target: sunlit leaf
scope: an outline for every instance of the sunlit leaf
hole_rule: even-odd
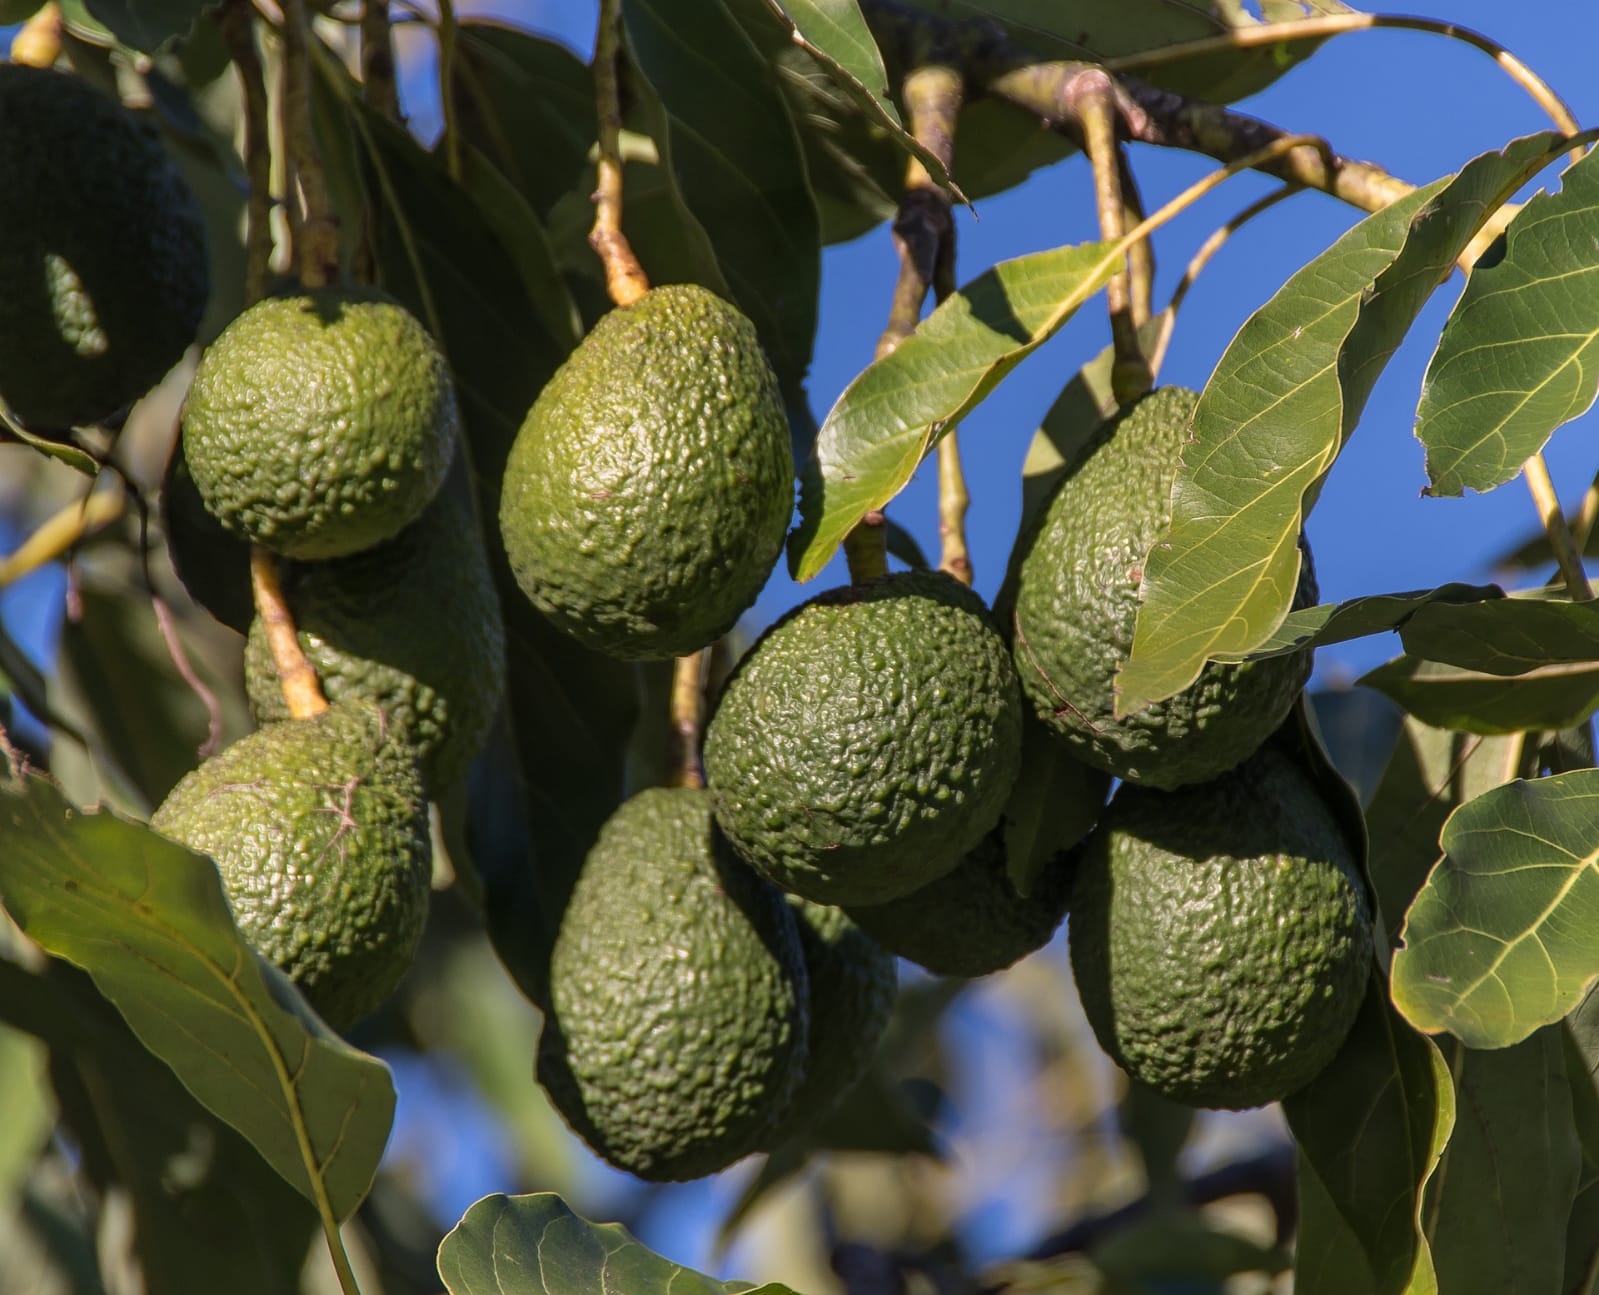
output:
[[[1374,669],[1359,679],[1361,685],[1377,689],[1418,719],[1435,726],[1482,734],[1505,734],[1534,729],[1560,730],[1582,723],[1599,708],[1599,662],[1565,663],[1545,666],[1511,677],[1469,670],[1405,655]]]
[[[386,1066],[346,1045],[305,1008],[283,978],[252,952],[237,931],[212,862],[110,812],[84,813],[72,808],[46,778],[25,774],[0,781],[0,818],[7,847],[0,855],[0,899],[22,930],[47,951],[85,969],[150,1051],[165,1060],[200,1101],[249,1140],[273,1168],[312,1202],[323,1199],[341,1220],[352,1213],[371,1185],[393,1118],[394,1091]]]
[[[1248,653],[1267,639],[1290,609],[1300,566],[1298,540],[1303,518],[1353,427],[1381,370],[1430,296],[1489,215],[1547,160],[1559,137],[1546,134],[1515,141],[1503,151],[1477,157],[1452,179],[1433,183],[1365,219],[1293,276],[1233,339],[1201,395],[1173,491],[1171,528],[1148,555],[1131,657],[1117,677],[1117,713],[1131,714],[1188,687],[1212,655]]]
[[[1599,770],[1583,770],[1532,781],[1516,781],[1483,794],[1454,812],[1440,839],[1444,855],[1409,910],[1393,965],[1393,1000],[1410,1021],[1427,1032],[1450,1031],[1470,1047],[1506,1047],[1571,1011],[1599,966]]]
[[[1507,226],[1503,255],[1478,265],[1446,326],[1427,371],[1415,433],[1424,446],[1431,493],[1454,497],[1469,488],[1484,492],[1515,477],[1523,461],[1541,449],[1556,428],[1590,409],[1599,390],[1599,266],[1593,251],[1599,232],[1599,160],[1591,153],[1563,172],[1559,192],[1536,194]]]
[[[1430,1251],[1422,1231],[1423,1194],[1450,1136],[1456,1109],[1448,1071],[1435,1044],[1414,1032],[1391,1008],[1385,986],[1374,968],[1364,1003],[1350,1035],[1335,1060],[1312,1083],[1284,1101],[1283,1108],[1300,1153],[1299,1176],[1307,1202],[1314,1202],[1302,1221],[1295,1275],[1296,1295],[1346,1295],[1355,1289],[1375,1295],[1429,1295],[1437,1290]],[[1347,1284],[1354,1273],[1362,1275],[1359,1284]]]
[[[523,1196],[490,1195],[476,1202],[441,1242],[438,1255],[439,1273],[450,1295],[610,1295],[611,1291],[634,1295],[727,1295],[742,1291],[752,1295],[792,1295],[788,1288],[768,1283],[757,1290],[746,1283],[723,1283],[665,1259],[640,1244],[619,1224],[594,1224],[573,1213],[560,1197],[550,1192]]]
[[[818,434],[816,448],[802,475],[801,524],[789,539],[789,567],[802,582],[816,576],[864,513],[884,506],[910,479],[923,457],[1023,359],[1056,332],[1120,267],[1123,257],[1106,243],[1090,243],[1035,254],[998,264],[946,300],[898,348],[860,374],[837,401]]]

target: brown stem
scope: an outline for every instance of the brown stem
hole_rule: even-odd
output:
[[[250,558],[251,581],[256,610],[262,621],[288,711],[293,719],[311,718],[325,711],[328,705],[315,672],[300,646],[294,621],[281,589],[275,556],[259,546],[252,546]]]
[[[255,10],[250,0],[229,0],[218,12],[218,23],[240,81],[243,101],[243,156],[249,186],[246,209],[244,290],[246,306],[260,300],[265,292],[272,251],[271,214],[271,161],[268,93],[254,29]]]
[[[363,91],[367,104],[392,121],[399,122],[401,117],[398,95],[389,0],[365,0],[362,10],[360,30],[360,45]]]
[[[623,162],[620,150],[621,114],[617,62],[620,46],[620,0],[601,0],[593,66],[598,118],[597,186],[594,196],[596,216],[588,241],[604,265],[609,296],[616,306],[630,306],[648,291],[649,281],[622,229],[623,201]]]
[[[709,657],[709,648],[675,660],[670,701],[673,741],[673,763],[676,786],[697,789],[704,788],[705,782],[700,757],[700,747],[704,721],[704,676]]]
[[[316,145],[311,109],[309,29],[305,0],[283,0],[283,63],[282,136],[303,202],[303,216],[296,234],[294,251],[302,284],[308,288],[318,288],[334,281],[338,275],[339,226]]]

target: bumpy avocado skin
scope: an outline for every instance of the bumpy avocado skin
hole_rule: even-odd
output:
[[[183,447],[191,475],[209,511],[233,534],[285,556],[315,561],[349,555],[389,539],[420,516],[444,480],[459,438],[459,410],[446,361],[426,329],[401,304],[370,288],[330,287],[257,302],[231,322],[203,357],[183,409]]]
[[[463,776],[492,723],[505,683],[504,629],[481,534],[463,475],[447,484],[420,518],[390,541],[361,553],[321,563],[287,564],[281,579],[301,644],[330,701],[365,699],[382,708],[396,738],[414,749],[421,764],[425,791],[435,799]],[[246,686],[254,716],[263,724],[289,718],[260,617],[251,624],[245,659]]]
[[[380,1006],[395,989],[410,964],[427,916],[432,861],[427,812],[413,755],[393,738],[376,706],[346,702],[314,718],[273,725],[245,737],[183,778],[151,818],[155,830],[215,860],[236,921],[251,946],[289,975],[329,1025],[345,1030]]]
[[[1311,653],[1301,652],[1241,665],[1209,664],[1188,690],[1121,720],[1114,715],[1114,671],[1130,652],[1145,556],[1169,523],[1171,490],[1197,393],[1170,386],[1152,391],[1095,435],[1075,461],[1028,532],[1018,543],[996,610],[1012,644],[1024,694],[1042,721],[1068,744],[1078,758],[1128,781],[1163,788],[1204,781],[1240,763],[1278,727],[1310,675]],[[1296,607],[1315,602],[1315,580],[1305,551]]]
[[[842,909],[787,896],[794,912],[809,983],[810,1041],[805,1077],[787,1116],[768,1143],[774,1147],[813,1128],[832,1112],[865,1072],[892,1014],[897,991],[897,969],[894,957],[875,942]]]
[[[0,62],[0,391],[18,420],[43,430],[102,422],[153,387],[178,360],[195,337],[209,292],[205,229],[199,204],[153,131],[112,99],[76,75]]]
[[[1238,769],[1210,783],[1166,792],[1124,784],[1085,849],[1072,899],[1069,929],[1072,964],[1085,1012],[1102,1046],[1135,1078],[1172,1100],[1206,1108],[1241,1109],[1281,1099],[1311,1081],[1336,1055],[1358,1012],[1372,961],[1371,917],[1359,865],[1330,807],[1293,758],[1268,745]]]
[[[1075,868],[1074,852],[1060,851],[1041,869],[1028,896],[1019,894],[1009,877],[1003,831],[997,830],[984,837],[952,871],[908,895],[882,905],[850,907],[849,914],[880,946],[939,975],[973,978],[1000,971],[1047,944],[1066,916]]]
[[[882,903],[916,889],[951,869],[998,819],[1020,764],[1021,705],[1010,657],[979,596],[938,572],[905,572],[822,594],[779,621],[758,641],[728,680],[708,728],[703,759],[719,822],[738,851],[775,884],[817,902],[844,905]]]
[[[573,1129],[610,1164],[657,1182],[685,1180],[713,1173],[765,1145],[774,1124],[785,1116],[805,1070],[808,1033],[806,970],[793,915],[781,896],[736,860],[716,830],[707,795],[698,790],[653,788],[631,798],[607,821],[585,861],[563,916],[551,959],[550,1008],[539,1044],[538,1076]]]
[[[541,392],[516,438],[504,475],[500,522],[510,563],[523,592],[560,628],[593,649],[626,659],[657,659],[691,653],[727,632],[760,592],[781,549],[793,508],[793,467],[788,428],[775,378],[748,319],[717,295],[695,285],[666,285],[603,317]]]

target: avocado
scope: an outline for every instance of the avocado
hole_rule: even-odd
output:
[[[352,556],[316,563],[285,563],[280,579],[302,646],[329,700],[366,699],[382,708],[397,739],[416,750],[429,798],[436,799],[463,775],[491,726],[505,684],[505,631],[464,469],[461,465],[420,518],[391,540]],[[257,616],[250,629],[245,658],[246,685],[253,713],[262,724],[289,718],[263,625]]]
[[[1336,1055],[1360,1008],[1372,963],[1371,912],[1358,861],[1329,803],[1293,757],[1269,744],[1239,768],[1211,782],[1167,792],[1124,783],[1085,847],[1072,897],[1069,936],[1072,965],[1086,1015],[1101,1045],[1137,1080],[1169,1099],[1201,1107],[1241,1109],[1281,1099],[1309,1083]]]
[[[188,469],[208,510],[234,535],[284,556],[312,560],[345,556],[388,540],[419,517],[444,480],[459,437],[459,410],[445,359],[426,329],[398,302],[370,288],[328,287],[260,301],[235,318],[204,354],[183,409],[182,438]]]
[[[1010,657],[979,596],[945,574],[914,570],[819,594],[773,625],[744,657],[725,685],[707,729],[703,761],[718,820],[739,853],[770,881],[816,902],[847,905],[883,903],[923,886],[949,870],[996,823],[1020,762],[1021,705]]]
[[[1151,391],[1100,429],[1072,461],[1045,506],[1016,546],[996,610],[1012,644],[1023,691],[1036,714],[1083,761],[1123,779],[1164,789],[1207,780],[1241,762],[1279,726],[1310,675],[1311,653],[1304,651],[1239,665],[1208,664],[1190,688],[1137,714],[1117,719],[1114,710],[1114,671],[1130,655],[1145,556],[1169,526],[1171,494],[1197,393],[1169,386]],[[1306,550],[1295,607],[1315,603],[1315,584]]]
[[[160,381],[194,340],[210,292],[205,229],[198,202],[151,127],[77,75],[0,62],[0,290],[0,395],[20,422],[46,431],[105,422]]]
[[[583,864],[563,915],[551,957],[549,1007],[539,1045],[538,1078],[575,1132],[609,1163],[648,1180],[687,1180],[715,1172],[765,1145],[775,1125],[786,1115],[805,1070],[808,1034],[806,969],[793,914],[782,897],[735,858],[716,828],[707,794],[697,789],[651,788],[631,797],[607,820]]]
[[[428,910],[431,864],[428,814],[413,753],[394,739],[379,709],[367,703],[343,703],[313,718],[273,725],[246,736],[181,779],[150,820],[153,828],[175,841],[214,858],[239,930],[258,952],[285,972],[331,1027],[345,1030],[380,1006],[400,983],[420,939]]]
[[[772,1148],[813,1128],[829,1115],[866,1071],[892,1013],[897,991],[897,970],[894,957],[875,942],[841,909],[787,896],[797,920],[797,929],[807,971],[810,1036],[804,1079],[787,1116],[768,1142]]]
[[[499,521],[512,570],[526,595],[559,628],[595,650],[626,659],[656,659],[690,654],[725,634],[760,592],[782,547],[793,509],[793,467],[787,423],[774,375],[748,319],[720,297],[696,285],[666,285],[604,316],[542,390],[517,435],[505,469]]]

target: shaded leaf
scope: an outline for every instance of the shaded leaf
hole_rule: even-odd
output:
[[[838,400],[819,431],[815,451],[802,473],[801,524],[789,538],[789,565],[798,580],[814,578],[864,513],[884,506],[910,479],[924,456],[1026,356],[1054,334],[1120,267],[1123,255],[1107,243],[1091,243],[1039,253],[998,264],[943,302],[899,347],[858,376]]]
[[[1599,1001],[1591,987],[1580,1006],[1569,1016],[1563,1030],[1564,1051],[1574,1119],[1582,1160],[1577,1187],[1567,1225],[1563,1289],[1567,1295],[1589,1295],[1599,1280],[1599,1094],[1594,1075],[1599,1066]]]
[[[370,1186],[393,1119],[394,1091],[386,1066],[346,1045],[310,1013],[282,976],[252,953],[235,927],[212,862],[107,811],[83,814],[68,804],[51,782],[23,773],[0,783],[0,808],[8,848],[0,857],[0,898],[20,928],[47,951],[87,970],[147,1047],[169,1064],[200,1101],[249,1140],[273,1168],[310,1200],[325,1199],[338,1219],[349,1217]]]
[[[1591,933],[1599,927],[1599,770],[1585,770],[1532,781],[1515,781],[1487,792],[1459,808],[1446,823],[1441,838],[1444,855],[1409,910],[1393,965],[1393,1001],[1413,1024],[1429,1033],[1447,1030],[1471,1047],[1506,1047],[1570,1012],[1599,968],[1599,945]]]
[[[1384,769],[1392,753],[1404,719],[1403,713],[1386,698],[1370,690],[1351,686],[1320,689],[1307,695],[1329,756],[1342,777],[1354,787],[1362,804],[1368,802],[1376,791]]]
[[[1560,191],[1535,195],[1508,224],[1502,256],[1476,266],[1442,334],[1426,373],[1415,433],[1424,446],[1431,494],[1457,497],[1467,488],[1485,492],[1515,477],[1525,459],[1540,450],[1556,428],[1590,409],[1599,390],[1599,267],[1592,253],[1599,234],[1599,160],[1590,153],[1562,172]]]
[[[1374,965],[1365,1000],[1348,1039],[1333,1062],[1310,1085],[1283,1101],[1283,1110],[1300,1151],[1299,1179],[1308,1208],[1301,1222],[1295,1289],[1298,1295],[1344,1295],[1356,1289],[1374,1295],[1436,1291],[1432,1258],[1422,1231],[1421,1210],[1424,1190],[1448,1141],[1455,1117],[1454,1098],[1447,1068],[1434,1042],[1413,1032],[1391,1007],[1383,982]]]
[[[1293,276],[1242,328],[1222,357],[1199,400],[1172,494],[1172,526],[1148,556],[1131,658],[1117,675],[1118,714],[1134,713],[1189,686],[1211,655],[1248,653],[1267,639],[1290,609],[1300,566],[1298,540],[1303,518],[1354,425],[1377,378],[1426,301],[1489,215],[1547,160],[1558,138],[1544,133],[1474,159],[1456,177],[1427,186],[1363,220]]]
[[[932,565],[913,534],[893,519],[885,517],[885,543],[888,554],[898,559],[912,569],[930,569]]]
[[[1040,873],[1057,855],[1078,845],[1093,827],[1109,796],[1112,777],[1075,759],[1066,747],[1029,713],[1024,716],[1021,769],[1002,813],[1007,874],[1018,893],[1028,895]]]
[[[1409,713],[1428,724],[1482,734],[1508,734],[1530,729],[1563,729],[1582,723],[1599,708],[1599,662],[1551,665],[1510,677],[1466,670],[1403,655],[1365,674],[1358,683],[1381,691]]]
[[[1512,1048],[1470,1052],[1456,1043],[1449,1044],[1456,1089],[1456,1120],[1444,1157],[1431,1183],[1427,1205],[1428,1230],[1440,1291],[1513,1291],[1520,1295],[1556,1295],[1563,1290],[1566,1226],[1578,1184],[1581,1163],[1560,1028],[1547,1027]]]
[[[10,1202],[48,1140],[55,1121],[55,1105],[45,1079],[45,1048],[22,1032],[0,1024],[0,1202]]]
[[[209,0],[82,0],[89,14],[129,48],[147,53],[153,52],[170,40],[185,35],[208,6]]]
[[[1450,583],[1431,590],[1359,597],[1334,604],[1323,604],[1289,613],[1274,632],[1258,647],[1244,654],[1220,653],[1214,659],[1226,662],[1261,659],[1390,631],[1400,631],[1424,606],[1436,602],[1478,603],[1505,597],[1499,587]]]
[[[1599,663],[1599,604],[1589,602],[1547,601],[1530,598],[1510,598],[1449,606],[1437,605],[1421,608],[1413,619],[1401,627],[1401,637],[1408,654],[1466,669],[1504,676],[1523,674],[1553,663]]]
[[[1520,569],[1553,567],[1556,561],[1546,533],[1540,529],[1519,544],[1515,548],[1496,559],[1492,565],[1499,568]],[[1592,558],[1599,557],[1599,526],[1595,526],[1589,533],[1582,551],[1583,557]]]
[[[607,1295],[611,1291],[634,1295],[726,1295],[730,1292],[748,1292],[752,1295],[792,1295],[787,1288],[772,1283],[755,1290],[747,1283],[723,1283],[662,1258],[639,1243],[620,1224],[594,1224],[573,1213],[553,1192],[521,1196],[489,1195],[475,1203],[442,1241],[438,1256],[439,1273],[450,1295]]]
[[[0,408],[0,444],[9,440],[26,445],[47,457],[67,465],[85,476],[96,477],[101,469],[93,456],[68,439],[34,432],[13,421]]]

